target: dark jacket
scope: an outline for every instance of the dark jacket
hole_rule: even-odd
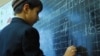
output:
[[[43,56],[43,54],[41,50],[40,51],[39,37],[38,31],[30,25],[26,23],[26,22],[21,19],[17,17],[16,17],[14,18],[13,18],[11,23],[2,30],[0,34],[0,56]]]

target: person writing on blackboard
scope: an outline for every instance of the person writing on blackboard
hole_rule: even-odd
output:
[[[14,11],[15,16],[12,20],[10,24],[3,29],[0,33],[0,56],[44,56],[44,55],[41,49],[40,50],[39,36],[38,31],[33,27],[32,26],[38,19],[38,15],[42,10],[43,7],[41,1],[39,0],[13,0],[12,6]],[[76,51],[76,48],[74,46],[70,46],[70,48],[69,46],[64,55],[65,56],[74,56]]]

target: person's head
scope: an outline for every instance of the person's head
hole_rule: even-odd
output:
[[[14,12],[15,16],[17,16],[23,19],[28,23],[32,25],[33,24],[38,20],[38,15],[40,11],[41,11],[43,7],[41,1],[39,0],[13,0],[12,5]]]

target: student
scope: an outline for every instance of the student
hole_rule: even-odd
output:
[[[35,24],[38,19],[38,15],[42,10],[43,7],[41,1],[39,0],[14,0],[12,4],[13,9],[15,14],[15,16],[12,20],[10,24],[3,29],[0,34],[0,56],[44,56],[44,55],[40,48],[39,37],[38,31],[33,27],[31,26]],[[76,48],[74,46],[70,46],[66,51],[64,56],[74,56],[75,54]]]

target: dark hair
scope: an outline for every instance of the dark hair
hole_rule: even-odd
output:
[[[42,11],[43,7],[43,6],[40,0],[13,0],[12,5],[14,12],[14,14],[17,14],[22,12],[23,7],[25,4],[29,4],[30,9],[32,9],[38,6],[40,7],[40,11]]]

